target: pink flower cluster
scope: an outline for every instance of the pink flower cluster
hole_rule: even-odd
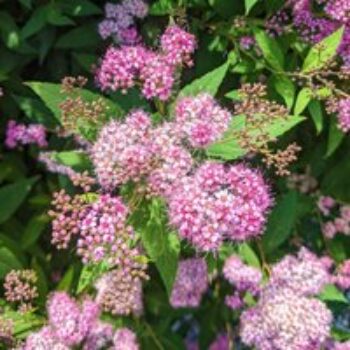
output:
[[[40,147],[47,147],[46,134],[46,130],[44,126],[40,124],[32,124],[27,126],[23,124],[17,124],[15,120],[10,120],[7,126],[5,144],[8,148],[15,148],[19,145],[23,145],[34,144],[38,145]]]
[[[346,290],[350,289],[350,259],[348,259],[343,262],[337,270],[333,278],[334,283],[340,288],[344,290]]]
[[[295,291],[288,288],[268,288],[263,292],[257,305],[243,312],[241,316],[241,326],[240,333],[242,340],[246,345],[253,346],[258,350],[265,350],[286,349],[290,350],[311,349],[321,349],[329,338],[332,319],[332,314],[322,302],[314,298],[310,298],[295,293]]]
[[[176,105],[175,114],[175,121],[184,137],[186,138],[192,147],[199,148],[205,147],[219,139],[228,128],[231,117],[229,111],[220,107],[213,97],[205,92],[195,97],[185,97],[179,100]]]
[[[233,309],[238,309],[244,306],[244,302],[243,297],[246,292],[250,292],[251,294],[256,296],[259,292],[261,287],[260,286],[262,279],[262,275],[259,269],[244,264],[238,256],[233,255],[226,259],[223,269],[223,273],[226,280],[227,280],[234,286],[235,290],[234,294],[226,297],[226,305]]]
[[[310,349],[320,349],[326,346],[330,337],[330,329],[333,316],[324,303],[315,298],[315,297],[331,279],[329,272],[332,262],[327,258],[319,258],[303,247],[296,256],[288,255],[279,262],[273,266],[270,278],[266,286],[261,290],[258,302],[255,306],[243,312],[241,316],[241,337],[243,342],[248,345],[253,346],[258,350],[287,349],[291,350]]]
[[[142,93],[147,99],[156,98],[165,101],[170,97],[175,79],[175,73],[178,67],[191,64],[190,56],[194,51],[196,47],[196,42],[195,37],[191,34],[186,32],[177,26],[171,26],[166,29],[161,38],[161,49],[157,52],[139,45],[119,48],[110,47],[107,51],[96,73],[96,81],[102,90],[110,90],[115,91],[120,89],[124,92],[139,82],[142,86]]]
[[[240,45],[241,49],[245,50],[249,50],[255,46],[256,42],[255,43],[255,38],[251,36],[242,36],[240,39]]]
[[[349,132],[350,130],[350,98],[345,98],[347,99],[341,99],[338,103],[337,109],[338,111],[337,117],[338,121],[338,125],[341,130],[345,133]]]
[[[174,183],[189,172],[192,166],[192,159],[190,153],[178,144],[179,137],[175,137],[176,127],[166,123],[157,128],[152,127],[150,118],[148,114],[142,111],[137,110],[129,114],[123,123],[113,121],[108,124],[102,129],[98,138],[92,149],[92,158],[98,181],[103,188],[110,190],[122,184],[132,181],[136,182],[145,181],[150,191],[155,194],[166,194],[170,192]]]
[[[129,337],[125,336],[120,336],[120,332],[127,333],[126,329],[119,329],[113,335],[113,328],[108,324],[103,323],[99,321],[100,313],[98,305],[90,300],[86,300],[80,305],[68,295],[64,292],[55,292],[50,298],[47,305],[48,313],[48,324],[37,332],[29,335],[24,346],[23,350],[36,350],[40,349],[51,350],[67,350],[78,346],[84,350],[95,350],[107,345],[112,345],[109,349],[121,350],[138,349],[135,335],[128,329]],[[130,348],[130,339],[133,339],[133,343],[135,347]]]
[[[113,340],[114,342],[114,346],[113,350],[137,350],[139,349],[139,345],[136,338],[136,335],[131,331],[127,328],[120,328],[115,332]]]
[[[225,239],[241,241],[257,236],[263,232],[267,213],[272,204],[269,186],[265,182],[260,172],[251,169],[244,164],[238,164],[225,167],[222,163],[206,162],[199,167],[193,175],[185,177],[172,193],[169,199],[169,219],[171,224],[176,227],[181,237],[188,240],[198,249],[202,251],[209,251],[216,250]]]
[[[230,341],[228,335],[225,333],[220,333],[216,338],[210,345],[209,350],[230,350]]]
[[[207,266],[205,260],[200,258],[191,258],[179,262],[178,269],[175,280],[170,299],[170,303],[174,308],[187,307],[195,307],[199,306],[202,297],[208,287],[208,275]]]
[[[325,237],[331,240],[337,233],[341,233],[345,235],[350,235],[350,205],[341,205],[336,202],[333,198],[329,197],[321,196],[318,202],[318,207],[320,211],[327,220],[323,223],[322,227],[322,231]]]
[[[107,39],[108,37],[112,37],[119,43],[123,45],[134,45],[140,41],[140,37],[138,34],[134,18],[144,18],[148,12],[148,5],[141,0],[124,0],[119,4],[107,3],[105,6],[105,18],[99,25],[99,31],[100,35],[103,39]]]

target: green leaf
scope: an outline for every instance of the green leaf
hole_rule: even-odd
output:
[[[73,21],[68,17],[63,14],[61,9],[58,4],[52,3],[51,2],[48,6],[47,19],[48,23],[53,24],[51,25],[60,26],[73,25],[76,23]]]
[[[22,5],[28,9],[31,9],[32,7],[32,0],[19,0],[19,1]]]
[[[308,107],[309,111],[314,123],[316,129],[317,135],[318,133],[319,135],[323,128],[323,116],[322,107],[320,102],[316,100],[312,100],[309,104]]]
[[[233,90],[225,94],[225,97],[236,101],[240,101],[242,99],[240,95],[239,90]]]
[[[73,29],[62,35],[56,42],[55,47],[61,49],[74,49],[90,47],[94,47],[98,45],[101,40],[96,29],[97,25],[95,22],[93,22]]]
[[[69,292],[72,286],[74,280],[75,270],[74,266],[70,266],[69,268],[61,279],[56,289],[57,290],[61,291],[65,291]]]
[[[33,13],[29,19],[21,30],[21,39],[25,39],[37,33],[38,32],[46,25],[47,21],[48,10],[48,6],[39,6]]]
[[[149,10],[149,15],[156,16],[162,16],[173,13],[174,6],[171,0],[158,0],[152,4]]]
[[[13,184],[7,185],[0,188],[0,223],[4,222],[11,217],[18,208],[22,203],[30,191],[33,185],[38,179],[38,177],[33,177],[25,180],[21,180]]]
[[[283,197],[279,198],[269,217],[267,225],[265,232],[262,237],[262,242],[265,252],[268,253],[272,252],[288,239],[291,234],[297,219],[297,211],[298,197],[296,192],[292,191],[286,193]]]
[[[245,13],[248,14],[249,14],[250,11],[258,1],[259,0],[245,0]]]
[[[344,30],[344,27],[342,27],[336,31],[311,48],[303,63],[302,72],[306,73],[323,68],[327,63],[331,61],[336,54],[338,47],[341,42]]]
[[[276,40],[277,39],[272,38],[268,36],[265,31],[261,30],[257,30],[255,34],[255,38],[262,52],[264,57],[269,64],[275,69],[279,71],[283,70],[284,64],[284,56]]]
[[[20,35],[19,30],[13,18],[6,12],[0,12],[0,33],[1,37],[5,44],[9,49],[12,49],[17,48],[20,44]]]
[[[208,147],[206,151],[207,155],[211,157],[218,157],[227,160],[232,160],[240,157],[246,154],[248,152],[241,148],[238,143],[236,139],[231,133],[236,132],[244,128],[245,122],[245,117],[242,115],[238,115],[233,117],[230,128],[225,134],[222,140],[219,141]],[[306,119],[300,116],[289,116],[287,119],[275,120],[269,125],[263,131],[268,133],[272,140],[288,131],[296,125]],[[252,135],[254,134],[252,131]]]
[[[305,109],[308,105],[312,98],[312,91],[308,88],[304,88],[299,91],[294,109],[294,114],[296,115],[300,115]]]
[[[20,244],[22,249],[26,249],[34,244],[38,239],[44,230],[47,225],[50,221],[50,217],[46,214],[40,214],[42,215],[37,215],[32,217],[26,225],[23,235],[21,236],[21,240]]]
[[[248,243],[243,243],[238,246],[238,255],[242,258],[244,262],[251,266],[258,268],[260,268],[261,267],[259,259],[254,251],[250,246]]]
[[[92,69],[92,65],[96,63],[97,61],[97,56],[93,54],[78,53],[74,52],[72,54],[74,58],[79,64],[82,68],[84,68],[87,72],[91,73]]]
[[[59,84],[40,82],[26,82],[25,84],[31,88],[44,102],[47,107],[52,111],[57,120],[60,120],[61,113],[59,107],[59,106],[66,98],[65,94],[61,93],[61,85]],[[77,88],[77,95],[81,96],[83,100],[88,102],[95,101],[100,98],[105,104],[108,108],[107,115],[111,118],[115,118],[123,115],[123,110],[119,106],[108,99],[100,95],[85,89],[81,89]]]
[[[179,93],[179,97],[188,96],[194,96],[200,93],[205,92],[209,93],[210,95],[215,96],[227,72],[229,65],[230,64],[226,63],[213,70],[201,77],[195,80],[189,84],[184,87]]]
[[[328,157],[332,155],[340,145],[344,138],[345,134],[339,129],[337,121],[335,117],[330,118],[330,124],[328,138],[327,149],[325,157]]]
[[[85,290],[89,287],[93,285],[93,284],[96,280],[110,269],[110,265],[106,262],[104,261],[99,262],[101,263],[95,264],[90,264],[84,265],[82,270],[80,276],[76,292],[78,294],[82,293]]]
[[[324,288],[322,292],[320,293],[319,298],[324,301],[338,302],[349,303],[345,296],[344,295],[335,285],[331,284],[327,284]]]
[[[282,75],[278,75],[274,80],[274,86],[277,92],[281,95],[285,102],[290,111],[292,107],[294,102],[295,92],[295,86],[293,82],[286,76]]]
[[[180,243],[178,237],[175,233],[169,232],[168,233],[166,221],[164,217],[164,208],[162,204],[159,200],[153,200],[150,209],[150,218],[145,227],[141,233],[142,241],[147,253],[156,266],[165,285],[168,295],[171,295],[172,288],[176,275],[178,262],[178,258],[180,250]]]
[[[87,154],[82,152],[72,151],[65,151],[61,152],[58,152],[54,153],[54,156],[55,160],[61,164],[71,167],[77,170],[86,170],[90,168],[91,167],[91,163],[89,158]]]
[[[38,262],[36,258],[34,258],[32,264],[32,268],[36,273],[38,279],[36,284],[38,289],[39,298],[40,304],[45,305],[46,298],[48,291],[48,283],[46,275],[42,267]]]
[[[0,279],[4,278],[6,274],[12,270],[20,269],[23,267],[20,261],[17,257],[15,253],[8,247],[3,245],[1,241],[0,244]]]
[[[28,97],[13,95],[13,97],[17,103],[19,107],[25,114],[29,119],[35,122],[43,124],[49,128],[53,128],[57,126],[57,122],[48,108],[38,99]]]

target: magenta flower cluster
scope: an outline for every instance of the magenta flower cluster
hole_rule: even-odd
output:
[[[201,258],[190,258],[179,262],[176,278],[174,284],[170,298],[170,303],[174,308],[187,307],[197,307],[199,306],[203,295],[206,291],[208,287],[208,275],[207,266],[205,260]]]
[[[350,259],[348,259],[343,262],[338,268],[334,276],[333,277],[333,282],[340,288],[346,291],[350,289]]]
[[[338,125],[341,130],[345,133],[349,132],[350,130],[350,98],[345,98],[347,99],[343,99],[339,100],[337,108],[337,113]]]
[[[325,347],[329,341],[332,318],[331,312],[326,305],[315,297],[331,279],[329,272],[332,263],[329,259],[319,258],[303,247],[296,256],[288,255],[277,264],[273,266],[270,279],[266,286],[262,288],[257,304],[243,312],[241,316],[241,329],[240,334],[243,342],[248,345],[253,346],[258,350],[287,349],[291,350],[310,349],[320,349]]]
[[[262,276],[261,271],[256,268],[246,265],[242,261],[238,256],[232,255],[225,262],[223,269],[223,274],[226,280],[227,280],[233,285],[235,290],[233,294],[225,297],[226,305],[233,309],[238,309],[244,306],[244,294],[248,292],[255,296],[258,294],[261,288]]]
[[[169,199],[169,219],[171,224],[177,228],[180,236],[193,244],[198,250],[205,251],[217,250],[225,239],[236,241],[242,241],[260,235],[263,231],[268,211],[272,204],[269,186],[265,182],[260,172],[252,169],[243,163],[228,166],[215,162],[206,162],[199,167],[193,175],[185,177],[172,193]]]
[[[5,145],[9,148],[15,148],[20,145],[24,145],[35,144],[40,147],[46,147],[47,145],[46,134],[46,130],[44,126],[40,124],[31,124],[27,126],[23,124],[17,123],[13,120],[10,120],[7,125],[6,134]]]
[[[124,92],[137,84],[141,84],[142,93],[147,99],[156,98],[162,101],[168,100],[171,95],[177,69],[182,65],[190,65],[191,61],[190,57],[196,47],[196,41],[194,36],[177,26],[171,26],[166,29],[161,38],[161,47],[157,52],[140,45],[118,48],[110,47],[107,51],[99,67],[96,72],[96,81],[100,88],[104,91],[108,90],[115,91],[120,89]]]
[[[111,37],[118,43],[122,45],[134,45],[140,42],[141,39],[138,33],[135,22],[135,18],[144,18],[148,12],[148,6],[143,0],[124,0],[119,4],[107,3],[105,6],[105,18],[98,26],[100,36],[104,39]]]
[[[100,310],[98,305],[92,301],[87,299],[80,305],[65,292],[57,292],[52,294],[47,304],[48,314],[48,324],[37,332],[29,335],[24,346],[24,350],[52,349],[57,350],[68,350],[74,347],[80,346],[83,350],[95,350],[107,345],[111,345],[110,349],[123,350],[129,350],[130,340],[132,339],[135,346],[131,349],[138,349],[135,335],[130,330],[120,329],[114,333],[111,325],[103,323],[99,320],[100,314]],[[120,332],[129,333],[129,336],[120,337]]]
[[[318,201],[318,207],[322,215],[325,219],[322,225],[322,232],[326,238],[331,239],[338,233],[346,235],[350,235],[350,206],[337,203],[337,201],[330,197],[326,196],[321,196]]]

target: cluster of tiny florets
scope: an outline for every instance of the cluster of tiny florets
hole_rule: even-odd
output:
[[[50,349],[55,350],[67,350],[78,347],[84,350],[95,350],[107,347],[110,349],[122,349],[129,350],[130,342],[126,337],[119,337],[120,330],[113,331],[112,325],[101,322],[99,319],[101,312],[98,304],[88,299],[84,300],[81,304],[76,301],[64,292],[55,292],[50,297],[47,303],[48,319],[48,323],[38,331],[29,335],[23,347],[26,350]],[[136,342],[135,334],[133,340]]]
[[[343,99],[339,100],[337,108],[337,113],[338,125],[341,130],[345,133],[346,133],[350,131],[350,98],[345,98],[347,99]]]
[[[179,100],[176,106],[175,116],[175,120],[184,136],[191,146],[198,148],[205,147],[219,139],[228,128],[231,117],[229,111],[220,107],[214,99],[213,97],[208,94],[204,93],[194,97],[185,97]]]
[[[214,341],[210,344],[209,350],[230,350],[230,340],[229,336],[225,333],[220,333],[222,334],[218,334],[218,335]]]
[[[130,330],[127,328],[121,328],[117,330],[116,331],[113,338],[114,342],[114,350],[138,350],[139,346],[135,333]]]
[[[349,236],[350,234],[350,206],[345,204],[339,204],[336,200],[331,197],[325,196],[321,196],[318,201],[318,207],[321,213],[325,220],[322,224],[322,232],[326,238],[331,239],[338,233],[340,233]]]
[[[148,5],[141,0],[124,0],[119,4],[107,3],[105,6],[105,18],[99,25],[99,31],[100,35],[104,40],[111,36],[118,43],[122,45],[134,45],[140,41],[140,37],[137,30],[135,22],[135,18],[144,18],[148,12]]]
[[[203,295],[208,287],[208,275],[207,266],[205,260],[200,258],[191,258],[179,262],[176,278],[174,284],[170,298],[170,303],[174,308],[187,307],[197,307],[200,303]]]
[[[240,334],[244,343],[251,346],[255,346],[257,350],[288,349],[292,350],[309,349],[320,349],[325,347],[329,339],[332,320],[331,312],[324,303],[314,297],[322,291],[325,285],[331,282],[331,277],[329,273],[332,263],[329,258],[319,258],[303,247],[296,256],[288,255],[272,267],[271,275],[269,281],[261,290],[257,304],[243,312],[241,316],[241,329]]]
[[[333,276],[333,280],[336,285],[340,288],[346,291],[350,289],[350,259],[348,259],[343,262],[337,269],[335,275]]]
[[[194,174],[183,179],[171,195],[169,201],[169,216],[170,222],[178,231],[181,237],[189,241],[198,249],[204,251],[216,250],[225,239],[237,241],[242,241],[262,234],[266,220],[267,213],[272,203],[269,187],[259,172],[251,169],[243,163],[225,167],[222,163],[206,162],[198,168]]]
[[[5,299],[9,302],[14,304],[18,306],[20,311],[24,312],[32,309],[32,303],[38,296],[38,292],[36,284],[37,282],[37,276],[34,270],[11,270],[5,277],[4,285],[3,285],[5,292]]]
[[[182,65],[187,65],[191,64],[190,57],[196,46],[195,37],[177,26],[169,26],[161,38],[161,49],[157,52],[140,45],[132,46],[126,46],[119,48],[110,47],[107,51],[96,73],[96,81],[102,90],[110,90],[115,91],[120,89],[124,92],[135,85],[140,82],[142,94],[148,99],[157,98],[163,101],[167,100],[171,95],[175,77],[176,69]]]
[[[7,125],[6,134],[5,145],[9,148],[15,148],[19,145],[24,145],[35,144],[40,147],[47,147],[46,133],[46,129],[43,125],[39,124],[31,124],[27,126],[23,124],[16,123],[14,120],[10,120]]]

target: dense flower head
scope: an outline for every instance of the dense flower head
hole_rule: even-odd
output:
[[[84,263],[92,262],[95,263],[107,258],[111,265],[119,264],[121,256],[124,256],[124,251],[129,247],[123,247],[133,235],[133,231],[131,227],[126,225],[126,219],[128,212],[127,208],[120,197],[113,197],[108,194],[100,196],[97,201],[93,203],[89,208],[79,224],[79,237],[77,243],[77,253],[81,256]]]
[[[285,256],[280,262],[274,265],[271,272],[270,283],[275,286],[292,289],[296,294],[308,296],[311,295],[315,295],[322,291],[325,285],[330,282],[331,278],[329,271],[329,264],[305,248],[303,248],[298,252],[297,256],[289,255]]]
[[[115,38],[115,41],[123,45],[133,45],[139,42],[140,38],[137,32],[135,24],[135,18],[144,18],[148,12],[148,5],[141,0],[124,0],[119,4],[107,3],[105,6],[105,19],[101,22],[99,24],[98,28],[100,36],[104,39],[111,37]],[[129,34],[131,30],[132,35]]]
[[[113,350],[138,350],[139,348],[139,344],[138,344],[136,336],[134,332],[127,328],[121,328],[117,330],[116,331],[113,338],[114,344]]]
[[[110,47],[107,51],[101,62],[100,66],[96,71],[96,81],[98,85],[103,91],[110,90],[115,91],[119,89],[125,92],[136,84],[140,84],[142,93],[147,99],[156,98],[162,101],[168,100],[170,98],[175,81],[177,70],[181,65],[189,65],[191,61],[190,57],[196,46],[195,39],[193,35],[176,26],[169,26],[161,38],[161,49],[156,51],[137,44],[133,46],[124,46],[120,48]],[[133,28],[127,28],[120,33],[131,42],[133,37],[137,37]],[[111,24],[107,21],[101,28],[103,35],[107,35],[111,28]]]
[[[318,201],[317,204],[319,209],[322,213],[323,215],[327,216],[330,214],[330,210],[336,205],[336,201],[331,197],[327,196],[321,196]]]
[[[9,148],[15,148],[19,145],[23,145],[34,144],[42,148],[47,146],[46,133],[46,129],[43,125],[39,124],[31,124],[27,126],[23,124],[16,123],[14,120],[10,120],[7,125],[6,134],[5,145]]]
[[[332,342],[327,348],[327,350],[350,350],[350,341],[345,341],[347,342]]]
[[[196,48],[196,40],[194,35],[187,32],[176,25],[172,25],[167,28],[161,37],[161,48],[164,52],[166,61],[172,65],[177,65],[181,64],[192,65],[191,55],[193,54]]]
[[[187,307],[197,307],[200,303],[203,295],[208,287],[208,275],[207,266],[205,260],[200,258],[190,258],[179,262],[178,268],[170,299],[170,303],[174,308]]]
[[[27,311],[31,309],[33,300],[38,297],[38,290],[36,284],[38,279],[35,271],[31,270],[11,270],[5,277],[4,285],[3,285],[5,292],[5,298],[8,302],[18,304],[21,311]]]
[[[212,96],[206,93],[203,93],[194,97],[185,97],[179,100],[176,105],[175,117],[175,121],[182,132],[186,140],[194,147],[202,148],[218,140],[228,128],[231,118],[229,111],[220,107]]]
[[[84,342],[83,350],[98,350],[103,349],[112,344],[113,338],[113,327],[109,324],[98,321],[91,330],[88,334]]]
[[[216,250],[225,239],[241,241],[257,236],[262,233],[266,220],[267,211],[272,204],[269,188],[259,172],[251,169],[244,164],[238,164],[226,167],[222,164],[213,162],[206,162],[198,168],[194,174],[183,179],[181,183],[177,185],[169,199],[169,218],[172,225],[177,228],[180,236],[189,241],[198,249],[204,251]]]
[[[349,0],[334,0],[332,1],[328,1],[325,7],[325,11],[331,18],[344,24],[350,24],[350,4]]]
[[[338,125],[341,130],[345,133],[349,132],[350,130],[350,98],[345,98],[347,99],[341,99],[338,104],[338,112],[337,116],[338,120]]]
[[[66,345],[71,346],[79,345],[95,324],[99,316],[100,311],[97,304],[88,300],[83,303],[81,308],[70,296],[63,292],[55,292],[50,298],[48,302],[48,318],[50,327],[56,339]]]
[[[248,50],[255,46],[256,41],[255,43],[255,38],[251,36],[242,36],[240,39],[240,47],[245,50]]]
[[[27,337],[25,345],[23,346],[23,350],[39,350],[37,349],[44,350],[70,350],[70,347],[64,344],[57,340],[54,333],[50,327],[44,327],[38,331],[32,333]]]
[[[127,270],[119,268],[111,271],[105,274],[96,282],[95,287],[97,291],[96,302],[106,311],[114,315],[127,315],[132,314],[139,315],[143,312],[142,291],[142,281],[139,276],[135,276]]]
[[[262,278],[261,271],[253,267],[246,265],[242,261],[238,256],[233,255],[226,259],[223,269],[224,276],[238,291],[243,292],[248,291],[255,295],[259,290],[259,286],[261,282]]]
[[[240,334],[243,341],[246,345],[253,346],[258,350],[268,350],[283,349],[294,350],[321,349],[326,342],[330,334],[330,328],[332,320],[332,314],[321,301],[296,294],[293,289],[285,288],[268,288],[262,295],[257,305],[243,312],[241,319],[241,329]]]

